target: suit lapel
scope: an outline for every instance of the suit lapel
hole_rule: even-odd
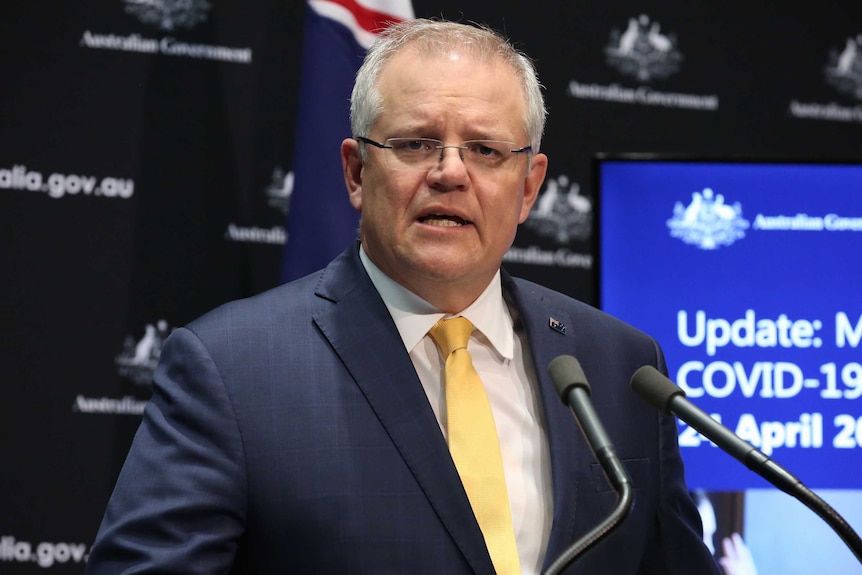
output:
[[[565,354],[577,355],[574,318],[565,310],[552,307],[544,299],[539,291],[532,289],[532,284],[514,281],[508,274],[503,273],[503,292],[517,308],[529,343],[539,385],[543,407],[551,461],[554,509],[552,528],[546,553],[543,570],[565,550],[573,541],[575,529],[576,503],[579,489],[583,488],[578,483],[578,468],[589,464],[592,457],[569,408],[563,404],[548,374],[547,367],[555,357]]]
[[[481,534],[436,419],[407,352],[386,307],[363,268],[359,259],[356,245],[333,262],[325,271],[316,292],[318,296],[330,302],[314,315],[314,321],[351,374],[444,525],[477,574],[493,574],[493,568]]]

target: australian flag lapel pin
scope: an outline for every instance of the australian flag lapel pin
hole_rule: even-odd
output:
[[[558,332],[565,335],[566,333],[566,326],[561,322],[553,317],[549,317],[549,327]]]

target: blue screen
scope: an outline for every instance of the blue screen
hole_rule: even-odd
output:
[[[824,489],[862,489],[862,474],[856,473],[862,463],[862,164],[704,161],[665,161],[654,159],[604,159],[597,162],[599,299],[601,308],[656,337],[665,352],[670,376],[685,391],[690,400],[799,477],[808,487]],[[733,491],[767,486],[766,482],[681,422],[679,439],[689,485],[709,490]]]

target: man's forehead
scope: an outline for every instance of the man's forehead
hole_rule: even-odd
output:
[[[513,137],[505,126],[514,120],[520,127],[526,104],[519,79],[511,64],[498,54],[490,54],[458,44],[443,50],[438,44],[435,51],[423,50],[423,44],[410,44],[405,46],[387,62],[378,78],[378,86],[382,107],[375,121],[376,125],[396,124],[400,131],[421,131],[440,126],[453,118],[440,116],[441,108],[437,105],[451,97],[460,105],[483,101],[486,105],[469,107],[460,111],[461,120],[469,123],[476,138],[505,139]]]
[[[478,50],[475,46],[464,43],[454,43],[441,48],[441,45],[425,45],[418,40],[405,45],[384,64],[381,74],[393,65],[397,68],[401,66],[409,67],[414,65],[421,67],[422,63],[437,61],[462,62],[492,68],[508,65],[501,55]]]

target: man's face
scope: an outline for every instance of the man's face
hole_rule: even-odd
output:
[[[367,146],[367,161],[361,165],[356,142],[347,139],[341,148],[352,206],[361,211],[360,237],[370,258],[392,279],[430,301],[429,290],[455,290],[472,295],[465,307],[486,287],[514,239],[518,224],[526,220],[548,167],[545,155],[537,154],[530,163],[527,154],[517,154],[502,167],[489,172],[474,169],[462,160],[457,149],[444,149],[443,158],[426,171],[393,170],[392,150]],[[508,65],[483,63],[458,52],[426,58],[410,47],[388,62],[379,79],[379,90],[383,98],[383,111],[369,134],[357,134],[381,142],[397,137],[440,139],[445,145],[458,145],[467,140],[498,140],[515,142],[514,150],[529,145],[523,123],[525,103],[519,81]]]

